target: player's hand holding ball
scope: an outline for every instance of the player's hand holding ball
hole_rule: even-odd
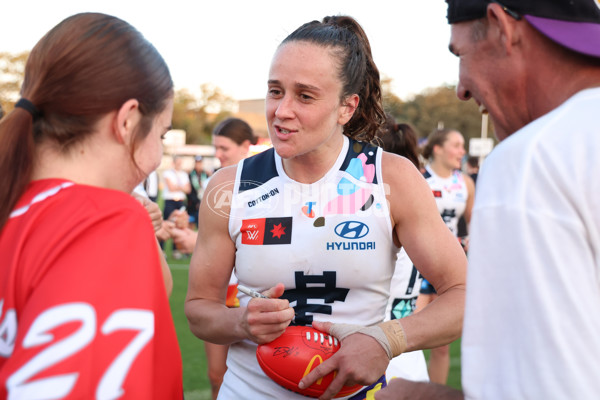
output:
[[[299,386],[303,388],[309,387],[323,377],[335,371],[337,373],[331,383],[319,398],[323,400],[328,400],[336,396],[344,387],[359,384],[366,386],[374,383],[384,374],[390,359],[403,352],[406,347],[405,337],[398,330],[403,330],[395,319],[393,324],[386,322],[375,326],[367,327],[349,324],[333,324],[329,322],[312,322],[314,327],[339,339],[341,343],[340,350],[306,375]],[[390,345],[386,332],[393,331],[396,337]]]
[[[339,340],[310,326],[289,326],[281,336],[271,342],[257,346],[257,361],[267,376],[280,385],[289,390],[311,397],[318,397],[322,395],[332,382],[335,376],[335,372],[330,373],[315,382],[310,386],[303,389],[298,388],[299,381],[315,368],[335,354],[340,348]],[[335,397],[347,396],[361,389],[362,385],[343,386]]]

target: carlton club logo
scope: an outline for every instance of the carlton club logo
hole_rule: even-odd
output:
[[[242,221],[242,226],[240,230],[242,237],[242,244],[251,245],[265,245],[290,244],[292,235],[292,217],[280,217],[278,218],[268,218],[248,219]]]

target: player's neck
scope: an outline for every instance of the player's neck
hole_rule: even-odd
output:
[[[454,170],[451,168],[449,168],[440,162],[433,160],[429,165],[432,170],[435,174],[441,178],[448,178],[452,175]]]
[[[130,167],[124,164],[122,160],[128,160],[128,155],[117,155],[118,151],[123,151],[122,147],[109,145],[99,146],[93,142],[85,142],[75,145],[67,155],[57,147],[49,144],[40,144],[36,147],[34,159],[35,160],[31,176],[31,180],[58,178],[69,180],[77,183],[130,192],[135,186],[135,182],[130,182],[134,178],[129,172]],[[113,167],[106,168],[107,163]]]

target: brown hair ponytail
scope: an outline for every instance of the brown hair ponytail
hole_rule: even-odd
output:
[[[370,142],[376,135],[381,126],[385,121],[385,115],[383,109],[379,71],[373,60],[369,41],[364,31],[357,21],[349,16],[330,16],[324,18],[322,22],[314,21],[304,24],[286,38],[281,44],[292,41],[305,41],[335,48],[332,53],[338,58],[339,72],[339,77],[342,82],[341,100],[352,94],[357,94],[359,98],[359,105],[350,121],[344,127],[344,134],[354,139]]]
[[[83,13],[69,17],[50,30],[36,45],[31,52],[27,61],[21,96],[29,101],[39,115],[35,120],[31,112],[18,106],[0,121],[0,175],[5,177],[5,184],[0,186],[0,228],[4,226],[12,209],[24,191],[31,178],[35,144],[42,141],[50,142],[65,151],[94,132],[95,124],[107,113],[116,110],[129,99],[138,99],[142,118],[132,144],[132,158],[136,145],[148,135],[154,118],[163,110],[173,93],[173,84],[167,65],[153,46],[131,25],[115,17],[98,13]]]

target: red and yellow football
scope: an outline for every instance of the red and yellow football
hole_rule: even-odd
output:
[[[320,397],[335,377],[334,372],[325,376],[306,389],[301,390],[297,387],[300,380],[316,367],[334,354],[340,347],[339,340],[309,326],[289,326],[283,334],[272,342],[258,346],[256,355],[259,364],[267,376],[277,383],[285,388],[309,397]],[[349,395],[361,389],[362,385],[346,386],[334,397],[341,397]]]

